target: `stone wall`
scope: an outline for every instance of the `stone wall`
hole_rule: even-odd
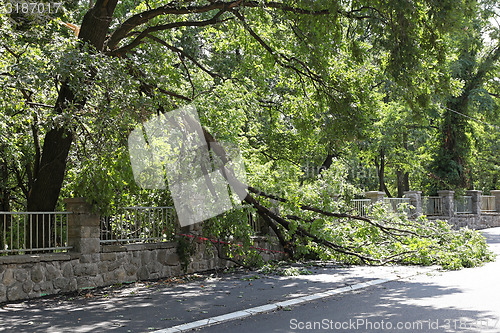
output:
[[[151,280],[184,274],[177,252],[177,242],[166,242],[153,244],[107,245],[101,247],[101,252],[88,254],[68,253],[29,255],[16,255],[0,257],[0,302],[19,300],[60,293],[78,291],[83,289],[99,287],[144,280]],[[202,242],[193,242],[195,253],[192,257],[187,269],[187,273],[201,272],[217,268],[232,266],[233,263],[217,258],[212,245]],[[276,252],[266,251],[261,253],[263,260],[280,259],[282,254],[276,245],[270,246],[263,237],[254,240],[255,247],[274,248]]]
[[[49,254],[0,256],[0,302],[19,300],[110,285],[145,280],[151,280],[184,274],[181,261],[177,253],[178,241],[155,243],[147,243],[120,245],[101,245],[99,216],[92,212],[92,207],[80,198],[67,200],[67,210],[71,212],[68,221],[68,243],[72,248],[70,252]],[[211,243],[192,235],[190,241],[194,254],[190,257],[186,272],[191,273],[232,266],[233,263],[218,258],[215,248]],[[267,238],[255,237],[254,246],[260,249],[261,256],[265,261],[282,258],[284,254],[278,245],[270,245]],[[183,231],[196,235],[200,231],[195,227]]]
[[[495,227],[500,227],[500,213],[482,213],[481,215],[469,214],[457,214],[451,217],[439,216],[428,216],[428,220],[445,220],[454,227],[452,228],[458,229],[464,227],[477,230]]]
[[[466,191],[466,194],[471,197],[471,214],[455,213],[454,204],[455,191],[444,190],[442,191],[438,191],[438,194],[441,199],[442,205],[442,214],[438,216],[427,216],[428,219],[433,220],[443,220],[448,222],[452,227],[458,229],[464,227],[476,230],[500,226],[500,190],[492,190],[491,193],[495,198],[496,212],[485,212],[481,211],[482,191],[476,190],[470,190]],[[420,191],[409,191],[405,193],[405,197],[410,197],[410,204],[415,207],[413,217],[419,216],[422,212],[422,199]]]

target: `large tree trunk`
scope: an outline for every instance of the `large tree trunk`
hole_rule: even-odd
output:
[[[468,119],[469,115],[468,108],[469,97],[474,90],[480,88],[484,82],[487,74],[491,71],[495,64],[500,58],[500,45],[499,43],[477,68],[477,72],[474,76],[467,80],[466,84],[460,96],[455,98],[451,98],[446,105],[446,109],[444,115],[441,125],[441,138],[440,149],[434,159],[433,168],[436,175],[441,179],[445,179],[446,183],[441,183],[439,187],[444,189],[457,188],[472,188],[470,173],[468,166],[470,151],[470,141],[467,135]],[[475,70],[471,65],[466,74]]]
[[[463,114],[467,114],[467,104],[468,96],[461,96],[463,97],[448,103],[442,127],[441,157],[441,162],[436,173],[440,177],[447,180],[448,184],[445,185],[458,188],[469,188],[469,181],[467,160],[470,150],[470,143],[466,133],[468,124],[467,118],[456,113],[454,110]]]
[[[44,139],[42,153],[38,170],[34,170],[34,181],[28,197],[27,210],[35,212],[55,210],[65,174],[67,158],[72,145],[73,137],[71,128],[53,128],[47,133]],[[95,6],[88,11],[83,19],[79,35],[80,40],[93,46],[96,51],[102,51],[107,32],[118,0],[97,0]],[[76,99],[67,82],[64,82],[60,89],[54,111],[61,113],[72,105],[81,110],[85,105],[85,99],[81,100]],[[41,230],[46,229],[45,235],[48,235],[49,222],[41,226],[41,221],[31,225],[29,232],[37,234],[38,247],[45,242]]]
[[[387,197],[391,198],[392,196],[389,191],[385,183],[385,154],[384,149],[380,149],[380,164],[378,163],[378,159],[379,158],[375,157],[375,164],[379,181],[379,187],[378,191],[381,191],[386,193]]]
[[[404,192],[409,190],[409,173],[398,169],[399,170],[396,170],[397,177],[397,181],[398,197],[400,198],[404,196]]]

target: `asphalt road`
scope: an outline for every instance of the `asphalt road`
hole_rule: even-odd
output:
[[[500,261],[495,261],[482,267],[457,271],[439,272],[432,272],[347,293],[298,306],[283,310],[205,328],[202,332],[239,332],[321,332],[325,331],[346,332],[500,332]],[[500,255],[500,228],[485,230],[484,232],[493,250]]]
[[[334,265],[306,266],[313,274],[286,277],[267,275],[249,271],[238,270],[231,273],[213,274],[181,279],[169,279],[82,292],[78,295],[67,295],[0,306],[0,332],[168,332],[168,328],[256,307],[294,299],[327,291],[348,289],[361,284],[386,279],[390,281],[373,286],[363,286],[355,291],[348,291],[299,305],[283,306],[269,312],[198,329],[204,332],[320,332],[324,331],[355,332],[500,332],[500,266],[500,262],[493,262],[479,268],[448,272],[439,271],[434,268],[412,267],[339,267]],[[500,254],[500,228],[485,231],[493,250]]]

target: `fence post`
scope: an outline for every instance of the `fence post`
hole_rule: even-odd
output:
[[[383,200],[385,194],[384,192],[374,191],[368,191],[370,192],[365,192],[365,197],[371,200],[372,203],[375,203]]]
[[[482,191],[480,190],[467,190],[466,193],[467,196],[471,196],[472,210],[472,214],[480,216],[481,215],[482,197]]]
[[[454,193],[456,192],[449,190],[440,190],[442,191],[438,191],[438,194],[440,198],[441,196],[443,215],[446,216],[451,217],[455,215],[454,208]]]
[[[410,205],[414,207],[415,208],[410,210],[410,217],[416,218],[417,217],[422,215],[422,197],[421,195],[422,191],[405,191],[404,193],[404,197],[410,199]]]
[[[100,222],[99,215],[92,212],[92,205],[86,202],[84,198],[68,198],[63,200],[66,204],[66,210],[71,213],[68,218],[68,245],[72,247],[72,251],[83,254],[100,253]]]
[[[500,190],[492,190],[490,191],[492,196],[495,196],[495,210],[496,212],[500,212]]]

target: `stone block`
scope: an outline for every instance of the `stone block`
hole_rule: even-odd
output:
[[[82,254],[80,258],[80,263],[92,263],[92,255],[90,254]]]
[[[183,273],[181,269],[180,265],[176,266],[173,266],[169,267],[170,271],[170,276],[177,276],[182,274]]]
[[[171,267],[167,266],[163,266],[161,272],[161,276],[164,277],[168,277],[173,276],[171,272]]]
[[[128,263],[124,265],[124,269],[127,274],[131,276],[136,274],[138,270],[138,266],[132,263]]]
[[[179,256],[178,257],[177,253],[173,253],[169,255],[168,256],[166,259],[165,264],[170,266],[174,266],[179,265],[180,261]]]
[[[103,261],[113,261],[117,259],[116,253],[112,253],[114,252],[110,253],[101,253],[100,256],[100,260]]]
[[[107,266],[107,271],[113,271],[122,266],[122,263],[119,261],[107,261],[109,262],[105,262]]]
[[[74,276],[73,270],[73,266],[70,262],[66,262],[62,264],[61,267],[63,277],[69,278]]]
[[[147,280],[151,277],[149,277],[149,273],[146,267],[144,266],[142,267],[140,267],[137,272],[137,278],[140,280]]]
[[[38,284],[40,291],[43,291],[47,292],[48,291],[49,293],[53,291],[53,282],[51,281],[45,281]],[[35,288],[32,289],[35,291]]]
[[[28,280],[29,278],[29,272],[24,269],[17,269],[14,274],[14,278],[18,281],[22,283]]]
[[[115,273],[116,279],[120,282],[125,282],[126,280],[127,275],[125,269],[122,267],[115,271]]]
[[[8,268],[4,273],[3,280],[3,284],[7,286],[12,285],[16,280],[14,277],[14,269],[10,268]]]
[[[128,252],[129,251],[141,251],[146,249],[146,248],[145,244],[127,244],[125,246]]]
[[[7,289],[6,285],[0,284],[0,303],[6,301],[7,299],[6,293]]]
[[[142,251],[141,254],[141,260],[143,264],[148,264],[146,263],[150,262],[151,258],[151,252],[149,251]]]
[[[73,277],[73,278],[68,279],[70,280],[68,285],[68,289],[65,291],[76,291],[77,289],[77,282],[76,278]]]
[[[66,291],[70,290],[70,288],[69,287],[72,279],[63,277],[59,277],[54,280],[54,288]]]
[[[13,285],[7,288],[7,299],[10,301],[25,299],[28,295],[27,294],[23,289],[22,285],[19,281]]]
[[[116,280],[115,273],[113,272],[108,272],[103,274],[103,282],[107,285],[113,284],[119,282]]]
[[[46,280],[54,280],[54,279],[59,277],[62,275],[61,272],[60,268],[55,263],[51,264],[47,263],[46,268],[45,266],[46,272]]]
[[[96,287],[96,285],[94,281],[91,277],[85,276],[78,276],[77,278],[76,276],[77,288],[78,289],[92,288]]]
[[[156,261],[150,262],[147,266],[150,273],[156,273],[161,272],[163,265]]]
[[[97,264],[93,263],[88,263],[86,264],[80,264],[75,266],[74,269],[74,274],[77,276],[96,276],[98,273],[98,268]]]
[[[98,269],[101,274],[107,273],[108,271],[108,262],[103,262],[105,261],[98,263],[97,266],[98,264]]]
[[[157,261],[162,264],[165,265],[167,261],[168,254],[166,249],[159,249],[157,255]]]
[[[35,283],[41,282],[42,281],[44,277],[44,273],[41,266],[38,265],[34,267],[33,268],[31,271],[31,280]]]
[[[100,273],[100,275],[98,275],[94,277],[90,277],[90,278],[97,287],[106,285],[104,283],[103,277]]]
[[[122,251],[126,251],[126,249],[125,247],[121,245],[116,245],[117,244],[113,245],[104,245],[100,248],[102,249],[102,253],[117,252]]]
[[[32,292],[34,285],[34,284],[31,280],[27,280],[22,284],[23,290],[26,294],[28,294]]]
[[[93,253],[99,253],[100,251],[100,240],[97,238],[89,238],[87,239],[81,239],[80,243],[79,244],[79,249],[81,253],[88,253],[86,254]]]
[[[365,196],[366,198],[371,200],[372,202],[373,203],[378,202],[383,200],[385,193],[386,192],[374,191],[368,191],[370,192],[365,192]]]

